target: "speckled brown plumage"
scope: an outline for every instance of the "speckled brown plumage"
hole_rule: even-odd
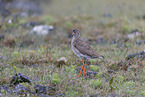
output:
[[[84,78],[86,66],[86,60],[88,59],[101,58],[105,58],[103,56],[96,53],[91,46],[80,38],[80,35],[78,29],[74,29],[72,34],[73,36],[72,40],[71,45],[73,51],[78,57],[82,59],[83,65],[79,75],[78,74],[78,78],[81,74],[83,68],[85,65],[83,76]],[[85,63],[84,65],[84,61],[85,59]]]
[[[80,53],[84,55],[88,56],[88,60],[90,56],[90,58],[95,58],[104,57],[96,53],[90,45],[84,41],[79,38],[76,38],[73,43],[73,46],[78,50],[79,50]],[[86,59],[85,57],[84,59]]]

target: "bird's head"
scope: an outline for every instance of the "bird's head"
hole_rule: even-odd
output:
[[[72,35],[75,37],[80,37],[79,30],[75,28],[74,30],[73,28]]]

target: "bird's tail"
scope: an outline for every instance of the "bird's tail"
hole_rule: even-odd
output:
[[[103,59],[105,57],[101,55],[98,57]]]

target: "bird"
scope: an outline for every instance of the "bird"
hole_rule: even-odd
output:
[[[83,77],[85,77],[86,63],[87,59],[103,58],[105,57],[101,55],[100,55],[93,50],[93,49],[87,42],[83,41],[80,37],[79,29],[76,28],[72,30],[72,35],[73,37],[71,42],[71,46],[72,50],[76,56],[77,56],[81,59],[82,59],[83,66],[82,67],[78,76],[77,76],[78,78],[81,74],[82,76],[82,69],[83,71]],[[84,67],[84,71],[83,69]]]

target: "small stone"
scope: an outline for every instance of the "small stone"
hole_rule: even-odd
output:
[[[27,82],[31,84],[31,79],[22,73],[17,73],[12,77],[12,81],[11,79],[10,84],[16,85],[20,83]]]
[[[87,71],[86,74],[87,77],[92,78],[96,76],[97,72],[93,71]]]
[[[45,86],[40,84],[41,85],[37,85],[33,88],[35,88],[35,92],[38,93],[46,93],[48,89],[49,88]]]
[[[145,50],[144,50],[140,52],[140,55],[145,55]]]
[[[67,60],[65,57],[62,57],[56,61],[64,61],[66,64]]]
[[[29,92],[30,94],[30,90],[29,90],[24,86],[20,84],[19,84],[17,85],[16,85],[13,91],[13,93],[20,94],[18,95],[23,95],[27,96],[28,94]],[[27,94],[27,92],[28,92],[28,93]]]
[[[137,29],[132,30],[130,33],[134,33],[138,32],[139,34],[139,30]]]
[[[111,41],[110,44],[117,44],[117,42],[115,41]]]
[[[131,34],[125,35],[127,36],[124,38],[128,39],[126,38],[130,39],[134,39],[136,37],[141,35],[141,33],[137,32],[131,32]]]
[[[142,41],[137,41],[136,44],[140,44],[139,45],[143,43],[145,43],[145,40],[140,40]]]
[[[105,17],[111,18],[112,16],[112,14],[108,13],[103,15]]]
[[[102,38],[100,38],[95,41],[98,43],[105,43],[105,40]]]
[[[54,29],[54,27],[53,26],[43,25],[37,25],[39,26],[35,26],[30,32],[31,34],[42,35],[48,35],[50,31]]]
[[[3,84],[2,89],[5,91],[11,91],[8,86],[4,85]]]
[[[129,54],[126,58],[126,60],[137,58],[138,59],[144,59],[145,57],[145,50],[143,51],[142,51],[139,53],[136,52],[136,53]]]
[[[67,60],[65,57],[62,57],[56,61],[55,64],[60,67],[62,65],[66,64]]]
[[[129,54],[126,58],[127,60],[132,59],[136,57],[139,57],[139,53],[136,52],[136,53]]]

